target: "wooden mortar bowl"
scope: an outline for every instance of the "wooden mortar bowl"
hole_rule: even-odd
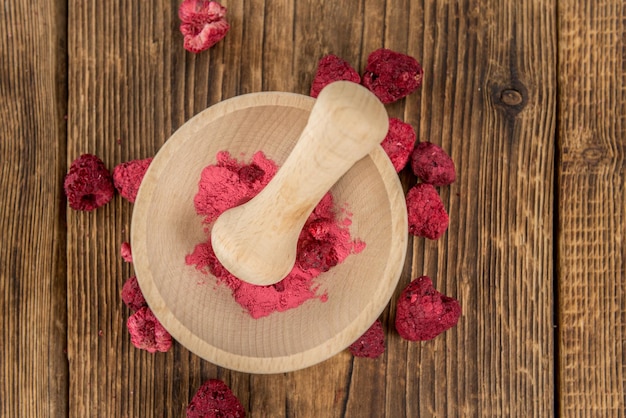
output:
[[[286,159],[304,127],[315,99],[297,94],[277,92],[264,92],[243,95],[218,103],[195,116],[174,133],[156,155],[142,182],[133,211],[131,237],[135,272],[146,301],[158,319],[176,340],[192,352],[214,364],[231,369],[251,373],[279,373],[297,370],[319,363],[345,349],[365,332],[384,310],[396,287],[403,267],[407,244],[407,219],[404,195],[398,176],[380,145],[358,162],[330,189],[339,208],[347,204],[352,215],[351,236],[366,242],[363,252],[350,255],[344,262],[314,279],[319,286],[318,295],[327,292],[328,301],[313,299],[294,309],[254,320],[234,299],[228,287],[217,283],[217,279],[185,264],[185,256],[193,251],[195,245],[207,240],[200,217],[195,211],[193,201],[202,169],[215,162],[218,151],[228,150],[234,158],[247,162],[255,152],[261,150],[279,165]]]

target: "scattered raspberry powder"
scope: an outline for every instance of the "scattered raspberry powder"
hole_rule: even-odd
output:
[[[420,183],[410,189],[406,197],[407,210],[408,216],[409,232],[414,235],[427,238],[433,240],[438,239],[448,229],[449,218],[442,201],[436,189],[431,184]]]
[[[423,74],[423,70],[421,66],[413,57],[386,49],[382,48],[374,51],[369,55],[363,76],[362,84],[371,91],[385,104],[394,102],[408,95],[420,87],[422,83]]]
[[[208,49],[225,37],[230,27],[229,23],[224,19],[228,10],[219,3],[215,1],[199,0],[186,0],[181,3],[178,13],[181,21],[180,30],[184,38],[184,48],[193,53],[198,53]]]
[[[125,282],[122,289],[121,296],[123,301],[129,309],[133,311],[137,311],[143,307],[148,306],[145,299],[138,284],[136,276],[132,276]]]
[[[136,196],[144,176],[153,158],[148,158],[146,159],[129,161],[116,166],[113,171],[113,179],[115,187],[122,197],[133,203],[135,202]]]
[[[131,246],[128,242],[123,242],[121,245],[120,253],[122,258],[125,262],[131,263],[133,262]]]
[[[351,81],[358,84],[362,81],[358,73],[349,63],[335,55],[329,54],[320,59],[317,70],[312,83],[310,91],[310,96],[316,98],[324,87],[333,82],[343,80]]]
[[[172,345],[172,337],[165,329],[153,314],[149,307],[145,306],[139,309],[127,319],[127,327],[131,336],[131,342],[136,348],[145,350],[151,353],[168,351]]]
[[[443,186],[451,184],[456,180],[456,176],[455,167],[453,161],[441,147],[435,144],[428,142],[421,142],[415,148],[411,157],[411,166],[414,173],[417,177],[425,183],[431,184],[435,186]]]
[[[433,338],[456,325],[461,314],[461,308],[459,303],[456,299],[443,295],[434,288],[431,279],[425,275],[412,281],[402,292],[398,300],[397,305],[395,324],[397,331],[402,338],[412,341],[425,341]]]
[[[416,141],[416,133],[412,126],[396,118],[389,118],[389,130],[381,145],[389,157],[396,171],[399,172],[406,166]]]
[[[378,319],[362,336],[349,347],[349,350],[354,356],[359,357],[376,358],[383,354],[385,350],[385,337],[382,322]]]
[[[245,412],[240,402],[225,383],[216,379],[212,379],[205,382],[198,390],[191,401],[186,410],[186,414],[187,418],[241,418],[245,417]]]
[[[339,217],[331,194],[327,193],[316,207],[305,224],[299,238],[296,262],[291,272],[280,282],[267,286],[258,286],[240,280],[228,272],[219,262],[213,251],[210,240],[210,224],[224,211],[251,199],[266,185],[277,171],[277,166],[261,152],[254,153],[250,164],[244,164],[234,159],[226,152],[219,152],[217,156],[217,163],[206,167],[202,172],[194,202],[196,212],[204,217],[207,240],[196,245],[192,253],[187,255],[185,260],[188,265],[193,265],[200,271],[214,275],[220,283],[227,285],[231,290],[234,298],[254,318],[264,317],[276,311],[281,312],[298,306],[310,299],[315,298],[325,301],[328,295],[317,295],[318,286],[314,283],[313,279],[343,261],[351,254],[364,250],[365,243],[351,238],[349,230],[350,222],[349,215]]]
[[[115,191],[110,173],[105,166],[101,159],[94,155],[90,154],[83,154],[71,163],[69,170],[64,181],[64,188],[70,208],[77,210],[91,211],[107,203],[113,198]]]

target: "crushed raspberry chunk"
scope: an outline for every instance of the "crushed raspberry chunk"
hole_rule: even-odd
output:
[[[422,276],[412,281],[402,292],[397,303],[395,326],[400,336],[408,341],[425,341],[433,338],[456,325],[461,314],[461,308],[459,303],[456,299],[443,295],[434,288],[432,281],[428,276]]]
[[[133,261],[131,248],[130,243],[126,242],[121,243],[120,253],[122,258],[125,262],[132,263]]]
[[[226,8],[216,1],[198,0],[186,0],[181,3],[178,11],[181,22],[180,30],[184,38],[184,48],[193,53],[198,53],[208,49],[225,37],[230,27],[225,18],[227,12]]]
[[[116,166],[113,171],[113,179],[115,187],[122,197],[133,203],[135,202],[136,196],[144,176],[153,158],[145,158],[147,159],[134,160],[123,163]]]
[[[383,354],[385,350],[385,337],[382,322],[378,319],[360,338],[350,345],[349,350],[354,356],[359,357],[376,358]]]
[[[408,95],[420,87],[422,83],[423,74],[423,70],[421,66],[413,57],[386,49],[382,48],[372,52],[368,57],[363,77],[362,84],[375,94],[383,103],[387,104],[398,100]]]
[[[113,198],[115,191],[110,173],[100,158],[91,154],[83,154],[71,163],[69,170],[64,181],[64,190],[68,200],[69,205],[73,210],[91,211],[106,204]]]
[[[357,84],[361,82],[360,74],[346,61],[333,54],[329,54],[320,59],[317,70],[312,83],[310,91],[310,96],[316,98],[324,87],[333,82],[342,80],[351,81]]]
[[[131,342],[136,348],[145,350],[151,353],[168,351],[172,345],[172,338],[155,316],[148,306],[143,306],[127,319],[127,327],[131,336]]]
[[[381,145],[389,157],[396,171],[399,172],[406,166],[416,141],[416,135],[415,131],[411,125],[396,118],[389,118],[389,130]]]
[[[187,418],[204,418],[217,417],[244,418],[246,413],[243,407],[231,390],[223,381],[216,379],[210,379],[203,384],[198,390],[187,407],[186,412]]]
[[[409,232],[414,235],[434,240],[440,238],[448,227],[449,222],[449,218],[442,201],[436,189],[431,184],[420,183],[410,189],[406,197],[407,210],[408,216]]]
[[[451,184],[456,180],[456,173],[453,161],[441,147],[435,144],[428,142],[421,142],[415,148],[411,157],[411,166],[415,175],[425,183],[431,184],[435,186],[443,186]]]
[[[137,311],[143,307],[148,306],[145,299],[138,284],[136,276],[133,276],[126,280],[123,286],[121,294],[122,299],[126,306],[133,311]]]

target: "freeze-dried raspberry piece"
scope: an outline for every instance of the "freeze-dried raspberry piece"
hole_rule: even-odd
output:
[[[373,52],[369,55],[363,76],[362,84],[375,94],[384,104],[391,103],[408,95],[420,87],[422,83],[423,74],[423,70],[421,66],[413,57],[387,49],[381,48]]]
[[[113,171],[113,178],[114,184],[120,195],[132,203],[135,203],[136,196],[144,176],[153,158],[147,158],[145,159],[128,161],[120,164],[115,167]]]
[[[145,350],[151,353],[168,351],[172,345],[172,337],[165,329],[154,315],[148,306],[142,307],[127,319],[127,327],[131,336],[131,342],[136,348]]]
[[[142,293],[137,280],[136,276],[132,276],[124,283],[121,294],[122,299],[126,306],[133,311],[137,311],[143,307],[147,305],[146,301]]]
[[[245,411],[239,401],[225,383],[217,379],[210,379],[203,384],[198,390],[187,407],[186,412],[187,418],[205,418],[218,417],[245,418]]]
[[[122,258],[125,262],[131,263],[133,262],[131,246],[128,242],[123,242],[121,245],[120,253]]]
[[[408,216],[409,232],[414,235],[428,238],[433,240],[437,239],[444,233],[448,226],[449,222],[449,218],[442,201],[436,189],[431,184],[420,183],[410,189],[406,197],[407,210]]]
[[[376,320],[374,323],[360,338],[350,345],[349,350],[354,356],[359,357],[376,358],[383,354],[385,349],[385,336],[381,320]]]
[[[461,308],[459,303],[456,299],[443,295],[434,288],[431,279],[425,275],[412,281],[402,292],[397,303],[395,325],[400,337],[412,341],[423,341],[432,339],[443,332],[455,326],[461,314]]]
[[[69,170],[64,181],[64,188],[70,208],[77,210],[91,211],[109,202],[114,195],[115,191],[110,173],[105,166],[101,159],[94,155],[90,154],[83,154],[71,163]]]
[[[411,166],[414,174],[424,182],[437,186],[441,186],[448,185],[454,182],[456,178],[455,166],[452,160],[444,150],[438,145],[428,142],[421,142],[415,148],[411,157]]]
[[[358,84],[361,80],[360,76],[356,70],[346,61],[333,54],[329,54],[320,59],[317,70],[311,85],[310,96],[316,98],[324,87],[333,82],[342,80],[351,81]]]
[[[180,30],[184,37],[184,48],[193,53],[199,53],[211,47],[225,37],[230,27],[229,23],[224,19],[228,10],[216,1],[198,0],[186,0],[181,3],[178,11],[181,22]]]
[[[396,171],[399,172],[406,166],[416,141],[416,133],[412,126],[396,118],[389,118],[389,130],[381,145],[389,157]]]

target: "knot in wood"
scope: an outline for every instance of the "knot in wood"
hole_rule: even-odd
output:
[[[500,94],[500,101],[504,104],[508,106],[517,106],[523,103],[523,98],[522,93],[517,90],[513,89],[503,89]]]

